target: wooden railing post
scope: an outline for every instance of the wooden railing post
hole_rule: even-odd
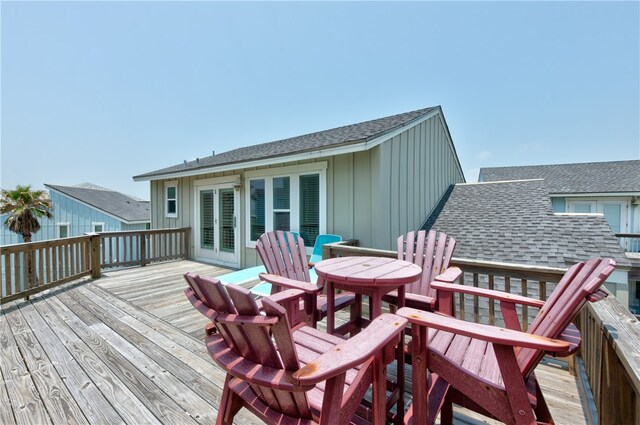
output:
[[[146,255],[146,233],[143,232],[139,235],[140,239],[139,243],[140,255],[140,263],[141,267],[145,267],[147,262]]]
[[[91,274],[92,278],[96,279],[100,278],[101,274],[100,246],[101,236],[95,233],[90,235],[91,257]]]
[[[190,259],[190,237],[189,239],[190,233],[190,228],[185,228],[183,232],[184,236],[184,259]]]

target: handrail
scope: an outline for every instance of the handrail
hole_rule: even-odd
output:
[[[132,266],[144,266],[150,263],[189,258],[189,243],[190,228],[92,233],[75,237],[26,243],[7,245],[0,247],[0,264],[1,270],[0,305],[22,297],[26,298],[43,290],[90,275],[94,278],[100,278],[101,269]]]
[[[581,354],[598,413],[598,421],[599,425],[616,424],[640,424],[640,322],[612,295],[599,302],[587,304],[580,314],[576,323],[582,334]]]

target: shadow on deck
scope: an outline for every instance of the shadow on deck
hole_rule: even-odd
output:
[[[228,272],[224,268],[188,261],[178,261],[146,267],[107,272],[98,280],[85,279],[82,283],[69,284],[34,297],[29,301],[19,301],[2,306],[0,321],[0,370],[3,380],[0,390],[0,423],[67,423],[72,424],[117,423],[214,424],[225,375],[211,360],[202,341],[205,319],[190,306],[183,293],[185,285],[181,275],[188,271],[215,276]],[[536,372],[557,424],[582,424],[585,420],[576,380],[561,365],[541,365]],[[484,418],[456,409],[455,423],[487,423]],[[258,423],[255,417],[242,410],[236,417],[237,424]]]

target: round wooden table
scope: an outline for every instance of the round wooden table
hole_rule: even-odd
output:
[[[360,296],[365,295],[369,297],[370,313],[369,321],[381,314],[382,306],[382,296],[393,290],[398,290],[398,306],[404,306],[405,292],[405,286],[418,280],[422,272],[421,267],[406,261],[381,257],[341,257],[321,261],[315,265],[315,270],[319,278],[318,284],[323,280],[327,290],[327,332],[336,333],[335,322],[335,290],[340,289],[352,292]],[[360,316],[360,324],[367,323],[362,321]]]
[[[404,306],[405,296],[405,285],[413,283],[421,278],[422,268],[410,262],[391,258],[375,257],[340,257],[321,261],[315,265],[315,270],[319,278],[318,283],[324,282],[327,292],[327,332],[345,334],[362,328],[382,312],[382,296],[393,290],[398,290],[398,307]],[[403,337],[395,353],[398,367],[396,387],[389,398],[389,404],[375,399],[373,405],[380,410],[377,417],[385,417],[384,406],[396,403],[398,412],[403,412],[404,382]],[[352,315],[349,322],[335,329],[335,289],[340,289],[356,293],[356,302],[352,309]],[[378,392],[373,394],[384,394],[386,385],[386,367],[381,366],[384,374],[378,379],[374,379],[374,385],[378,386]],[[367,295],[369,299],[369,320],[362,318],[362,295]],[[402,414],[396,416],[394,423],[402,420]]]

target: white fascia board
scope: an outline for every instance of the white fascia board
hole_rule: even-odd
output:
[[[549,196],[552,197],[562,197],[560,198],[577,197],[627,197],[640,196],[640,192],[605,192],[601,193],[550,193]]]
[[[239,170],[250,168],[266,166],[290,162],[300,161],[350,153],[368,150],[366,142],[360,142],[340,147],[324,149],[296,154],[277,157],[230,164],[201,168],[179,172],[146,177],[134,177],[134,181],[151,181],[194,176],[203,174]]]
[[[344,146],[332,147],[306,152],[269,158],[216,166],[207,167],[153,176],[138,176],[133,178],[134,181],[151,181],[194,176],[203,174],[239,170],[249,168],[266,166],[290,162],[300,161],[325,157],[365,151],[373,148],[403,132],[412,127],[425,121],[440,113],[440,108],[439,107],[418,119],[369,141],[365,141],[349,144]],[[450,141],[449,135],[447,135],[448,140]]]
[[[98,208],[94,206],[83,201],[56,190],[48,186],[48,189],[56,192],[65,197],[94,210],[100,213],[110,217],[116,220],[126,224],[133,224],[150,223],[151,220],[139,221],[128,221],[122,218]]]

